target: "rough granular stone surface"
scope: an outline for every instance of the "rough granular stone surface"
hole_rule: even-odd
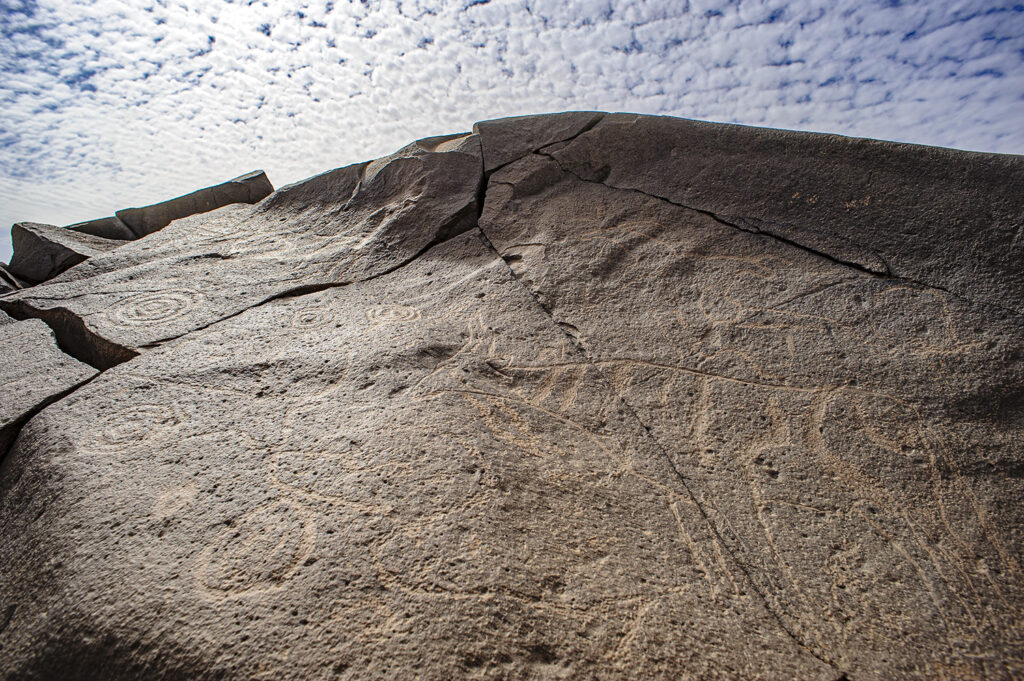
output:
[[[17,418],[0,469],[0,679],[847,679],[1012,679],[1024,676],[1024,481],[1024,292],[1021,287],[1024,158],[652,117],[585,112],[481,122],[471,134],[421,140],[384,159],[339,169],[278,190],[255,204],[236,203],[193,215],[92,257],[39,285],[0,295],[0,332],[18,338],[4,360],[28,379],[0,387],[3,400],[30,403]],[[43,384],[79,366],[88,374],[60,390]]]
[[[65,228],[37,223],[19,223],[12,226],[11,233],[14,252],[10,265],[11,273],[29,282],[38,283],[50,279],[71,267],[91,257],[105,253],[119,246],[120,242]]]
[[[97,370],[64,354],[56,345],[52,331],[41,321],[34,319],[16,321],[0,312],[0,348],[3,348],[4,358],[0,362],[0,382],[3,398],[0,402],[0,451],[6,452],[29,417],[47,404],[53,402],[96,375]]]

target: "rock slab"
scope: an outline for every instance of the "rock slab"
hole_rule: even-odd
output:
[[[48,280],[91,257],[108,252],[119,246],[122,242],[51,225],[32,223],[17,223],[11,229],[13,253],[9,268],[12,273],[18,277],[36,283]]]
[[[57,347],[52,331],[42,322],[36,319],[16,321],[3,314],[0,318],[0,346],[3,350],[4,357],[0,364],[0,382],[3,397],[0,401],[0,457],[8,451],[20,428],[31,415],[96,375],[96,370],[66,355]]]
[[[161,229],[174,220],[196,214],[203,213],[234,203],[256,203],[274,191],[273,187],[263,171],[257,170],[238,177],[216,186],[206,188],[163,202],[140,208],[128,208],[116,212],[115,217],[132,231],[136,237],[142,237]]]
[[[0,318],[0,335],[32,323],[36,340],[8,355],[30,357],[53,340],[104,371],[43,410],[45,390],[0,466],[0,556],[15,556],[0,572],[0,679],[821,679],[1015,679],[1024,677],[1024,388],[1024,296],[1020,250],[1024,196],[1014,191],[1024,158],[652,117],[582,112],[479,122],[472,133],[420,140],[382,159],[340,168],[278,190],[255,205],[238,202],[171,221],[164,228],[81,263],[40,285],[0,296],[0,307],[26,322]],[[2,404],[24,391],[2,386]]]
[[[123,222],[115,216],[111,216],[68,225],[67,229],[108,239],[131,240],[137,238],[136,234]]]
[[[195,330],[290,291],[341,284],[378,276],[407,262],[437,240],[464,231],[475,223],[483,180],[479,139],[473,134],[416,142],[385,158],[338,169],[280,189],[256,206],[237,203],[177,220],[161,230],[87,262],[44,285],[5,297],[0,306],[16,316],[36,316],[48,320],[58,333],[63,347],[73,348],[76,356],[95,366],[106,368],[135,355],[139,350]]]

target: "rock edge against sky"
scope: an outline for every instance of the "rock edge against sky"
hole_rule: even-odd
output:
[[[371,679],[378,678],[1009,679],[1024,675],[1021,478],[1024,467],[1024,158],[650,116],[574,112],[481,122],[469,133],[419,140],[382,159],[340,168],[277,190],[258,172],[167,202],[64,228],[26,223],[14,226],[15,257],[0,275],[0,334],[12,352],[2,365],[0,491],[0,636],[3,679]]]

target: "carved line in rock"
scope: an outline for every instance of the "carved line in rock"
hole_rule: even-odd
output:
[[[317,531],[314,513],[296,501],[289,499],[278,499],[248,512],[239,519],[228,524],[198,556],[195,572],[195,582],[201,593],[214,600],[258,594],[283,588],[285,582],[294,576],[312,554],[316,543]]]
[[[112,321],[129,326],[146,326],[164,324],[189,315],[202,299],[201,294],[185,289],[146,293],[139,293],[118,302],[108,309],[107,314]]]
[[[298,310],[292,315],[291,326],[298,329],[312,329],[321,328],[329,325],[335,321],[336,317],[334,312],[321,306],[313,306],[308,308]]]
[[[421,314],[417,308],[409,306],[399,305],[384,305],[372,307],[366,310],[365,315],[370,322],[377,323],[390,323],[394,322],[401,323],[411,322],[420,318]]]
[[[715,213],[699,208],[675,202],[670,199],[638,189],[617,186],[593,180],[588,180],[569,170],[565,169],[555,157],[540,150],[535,153],[551,160],[557,165],[560,171],[585,183],[596,184],[627,193],[635,193],[710,217],[720,224],[748,233],[757,234],[774,239],[798,249],[823,258],[842,266],[851,268],[871,276],[887,279],[891,279],[953,295],[974,305],[993,308],[1018,316],[1024,315],[1020,310],[1003,306],[992,302],[979,302],[960,292],[955,292],[936,284],[920,281],[906,276],[894,274],[886,263],[884,272],[868,268],[860,264],[843,260],[830,254],[772,232],[759,229],[755,230],[743,227]],[[882,256],[870,251],[883,263]],[[870,250],[858,243],[859,248]]]
[[[99,432],[86,437],[82,444],[82,448],[88,451],[108,453],[117,453],[127,449],[145,446],[151,447],[167,439],[183,425],[185,417],[182,412],[167,404],[140,404],[130,406],[119,413],[118,420],[105,426]]]
[[[143,348],[152,348],[192,333],[198,332],[242,314],[247,311],[267,304],[277,300],[349,285],[355,281],[341,281],[328,283],[301,285],[273,295],[249,306],[191,330],[148,344]],[[462,216],[458,216],[438,230],[435,238],[416,253],[392,267],[357,281],[367,282],[392,273],[416,261],[424,254],[436,246],[477,227],[475,219],[467,223]],[[123,359],[112,360],[104,368],[109,368],[132,357],[127,357]],[[127,352],[124,348],[117,347],[121,350]],[[342,267],[342,263],[335,267]],[[78,354],[72,354],[77,358]]]
[[[931,436],[919,415],[906,427],[913,432],[898,442],[881,433],[864,412],[864,400],[895,400],[891,396],[856,389],[826,387],[803,392],[812,398],[812,406],[802,415],[811,421],[805,430],[810,437],[809,446],[860,500],[853,506],[915,571],[932,599],[940,618],[947,623],[952,646],[984,634],[980,622],[986,618],[986,598],[971,578],[970,566],[976,559],[974,550],[952,527],[946,515],[940,472],[934,463],[943,446]],[[831,432],[822,405],[830,404],[840,395],[852,400],[853,410],[860,419],[858,431],[869,441],[900,456],[906,456],[907,442],[930,451],[933,494],[949,537],[963,549],[957,553],[942,549],[934,537],[921,527],[926,518],[916,518],[881,482],[858,467],[833,455],[824,438]],[[759,581],[771,604],[805,636],[811,636],[822,651],[828,649],[828,642],[821,637],[822,613],[828,612],[828,606],[807,593],[788,566],[783,549],[779,546],[765,512],[770,505],[787,501],[769,498],[761,488],[752,466],[761,451],[796,444],[788,425],[776,408],[772,428],[762,441],[753,441],[741,461],[745,472],[744,477],[776,573],[784,579],[782,585],[767,574],[755,569],[749,575]],[[969,494],[977,521],[986,527],[987,540],[1004,561],[1000,571],[1014,571],[1016,563],[1006,563],[1007,548],[998,533],[984,522],[987,512],[974,495]],[[713,400],[705,400],[699,414],[693,416],[693,425],[707,427],[707,413],[716,406]],[[970,486],[955,471],[955,462],[947,457],[944,466],[954,470],[949,486],[962,490]],[[945,614],[958,605],[970,625],[968,630],[954,624],[958,619]],[[899,527],[910,532],[914,547],[905,547],[893,536]],[[863,510],[867,506],[885,509],[885,514],[868,517]],[[687,434],[687,439],[700,440],[707,435],[702,429]],[[930,575],[935,574],[952,601],[939,595],[939,587]],[[781,609],[778,597],[789,590],[793,598],[783,599],[789,607]],[[706,389],[719,378],[706,376],[699,378]],[[957,582],[965,583],[967,596],[962,595]],[[992,580],[992,592],[1000,593],[999,584]],[[834,627],[839,625],[825,616],[824,622]],[[619,391],[624,390],[618,381],[613,381]],[[773,386],[756,386],[762,389],[774,390]],[[821,513],[825,511],[808,507],[811,512]]]
[[[774,617],[780,628],[798,647],[806,651],[821,662],[835,669],[839,668],[826,652],[819,652],[807,646],[796,633],[789,628],[778,612],[773,609],[768,598],[756,584],[734,551],[730,549],[708,513],[691,488],[686,478],[679,470],[668,453],[654,436],[649,427],[639,416],[636,411],[625,399],[614,385],[609,384],[605,377],[602,381],[607,384],[612,392],[631,414],[633,419],[641,426],[651,440],[657,447],[662,457],[668,464],[685,490],[685,496],[691,500],[705,520],[715,539],[729,552],[730,560],[739,568],[743,581],[750,584],[768,612]],[[535,302],[539,309],[555,323],[584,360],[593,364],[594,360],[587,351],[585,346],[561,327],[551,312],[527,286],[523,284],[518,274],[506,263],[511,276]],[[483,239],[489,248],[500,257],[500,253],[491,242],[485,231],[481,229]],[[658,489],[666,489],[663,485],[657,484]],[[669,501],[674,501],[677,495],[673,495]]]
[[[869,417],[865,401],[868,395],[845,389],[821,392],[812,412],[813,424],[807,430],[808,437],[816,445],[820,457],[851,489],[859,491],[863,503],[857,510],[877,532],[894,546],[918,574],[934,600],[936,609],[947,625],[950,635],[965,640],[982,635],[980,623],[986,619],[987,604],[985,596],[971,578],[971,568],[978,559],[977,551],[966,540],[952,525],[944,493],[949,487],[965,494],[975,520],[982,529],[983,538],[1002,560],[998,573],[1020,574],[1020,565],[1012,557],[1000,532],[985,520],[989,512],[980,501],[942,440],[924,420],[916,407],[890,396],[882,396],[909,414],[909,422],[896,424],[896,438],[883,433],[881,427]],[[858,431],[874,446],[905,458],[919,451],[926,454],[932,495],[939,513],[941,528],[956,549],[946,549],[924,526],[935,519],[931,517],[915,517],[895,494],[861,467],[843,459],[833,452],[826,438],[829,409],[856,414],[859,424]],[[939,596],[935,581],[927,576],[925,567],[932,569],[968,619],[971,631],[966,631],[949,619],[952,608]],[[895,522],[908,531],[918,554],[925,556],[924,560],[915,558],[882,525]],[[862,509],[869,505],[886,508],[888,515],[864,514]],[[1002,591],[989,569],[983,573],[997,595]],[[967,590],[956,588],[954,583],[961,580],[966,584]]]

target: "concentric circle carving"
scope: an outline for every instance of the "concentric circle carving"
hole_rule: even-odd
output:
[[[420,311],[414,307],[399,305],[382,305],[369,308],[366,312],[366,316],[369,321],[379,323],[406,322],[414,321],[420,317]]]
[[[113,317],[119,323],[130,326],[147,326],[163,324],[184,317],[190,313],[198,301],[199,295],[187,290],[172,290],[168,291],[139,293],[121,301],[112,308]]]
[[[212,597],[240,596],[279,588],[296,573],[313,551],[316,538],[316,524],[312,513],[297,502],[287,499],[281,499],[253,510],[223,529],[200,554],[196,572],[197,585]]]

